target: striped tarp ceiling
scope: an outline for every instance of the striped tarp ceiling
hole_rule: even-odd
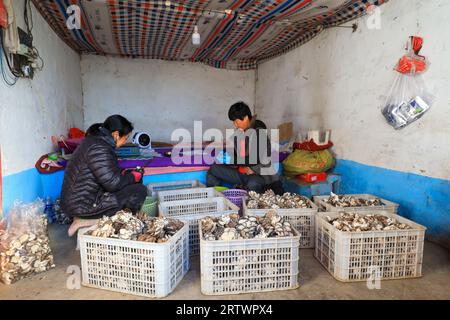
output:
[[[35,5],[50,25],[66,43],[78,52],[134,58],[145,58],[184,61],[202,62],[216,67],[242,70],[255,68],[258,63],[280,55],[310,40],[324,29],[342,24],[365,14],[369,6],[382,4],[388,0],[251,0],[178,0],[174,1],[130,0],[33,0]],[[66,24],[68,16],[67,8],[72,5],[78,5],[81,13],[81,29],[69,29]],[[202,39],[200,46],[194,46],[190,40],[196,24]]]

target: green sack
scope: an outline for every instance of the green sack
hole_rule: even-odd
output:
[[[334,158],[329,150],[315,151],[295,150],[283,163],[284,171],[284,175],[288,177],[293,177],[301,174],[308,173],[317,173],[324,172],[328,170],[334,166]]]

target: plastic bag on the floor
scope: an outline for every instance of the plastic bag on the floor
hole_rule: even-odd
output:
[[[44,214],[44,204],[42,200],[38,200],[30,204],[24,204],[16,202],[6,218],[6,230],[0,230],[0,280],[6,284],[10,284],[30,275],[46,271],[55,266],[53,262],[53,255],[49,243],[48,231],[47,227],[48,223],[46,216]]]
[[[55,217],[57,223],[63,225],[71,224],[73,222],[73,218],[71,217],[70,217],[63,212],[60,204],[61,200],[60,199],[56,199],[54,204],[53,206],[53,210]]]

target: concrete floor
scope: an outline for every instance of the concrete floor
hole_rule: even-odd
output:
[[[365,283],[342,283],[335,280],[313,257],[313,250],[306,249],[300,251],[300,288],[296,290],[240,295],[218,296],[203,296],[200,291],[200,272],[198,259],[193,260],[191,269],[172,294],[165,299],[186,299],[190,300],[213,299],[231,300],[236,299],[279,299],[283,300],[294,299],[302,300],[313,299],[386,299],[390,300],[413,299],[450,299],[450,251],[428,241],[425,246],[423,272],[424,276],[420,279],[385,281],[381,282],[381,290],[369,290]],[[15,299],[143,299],[142,297],[83,287],[78,290],[69,290],[66,286],[68,275],[66,271],[69,265],[80,265],[79,251],[75,251],[76,239],[69,239],[66,235],[67,226],[61,226],[55,225],[50,227],[50,232],[55,259],[56,267],[48,272],[24,279],[12,285],[7,286],[0,283],[0,300]]]

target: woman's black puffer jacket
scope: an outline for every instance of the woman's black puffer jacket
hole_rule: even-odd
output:
[[[133,175],[129,173],[122,175],[117,163],[117,157],[114,151],[115,147],[115,142],[108,130],[101,127],[97,133],[86,137],[79,146],[74,153],[66,168],[62,190],[61,199],[61,205],[63,212],[72,217],[87,217],[99,216],[119,206],[117,199],[114,193],[120,190],[126,186],[135,183]]]

